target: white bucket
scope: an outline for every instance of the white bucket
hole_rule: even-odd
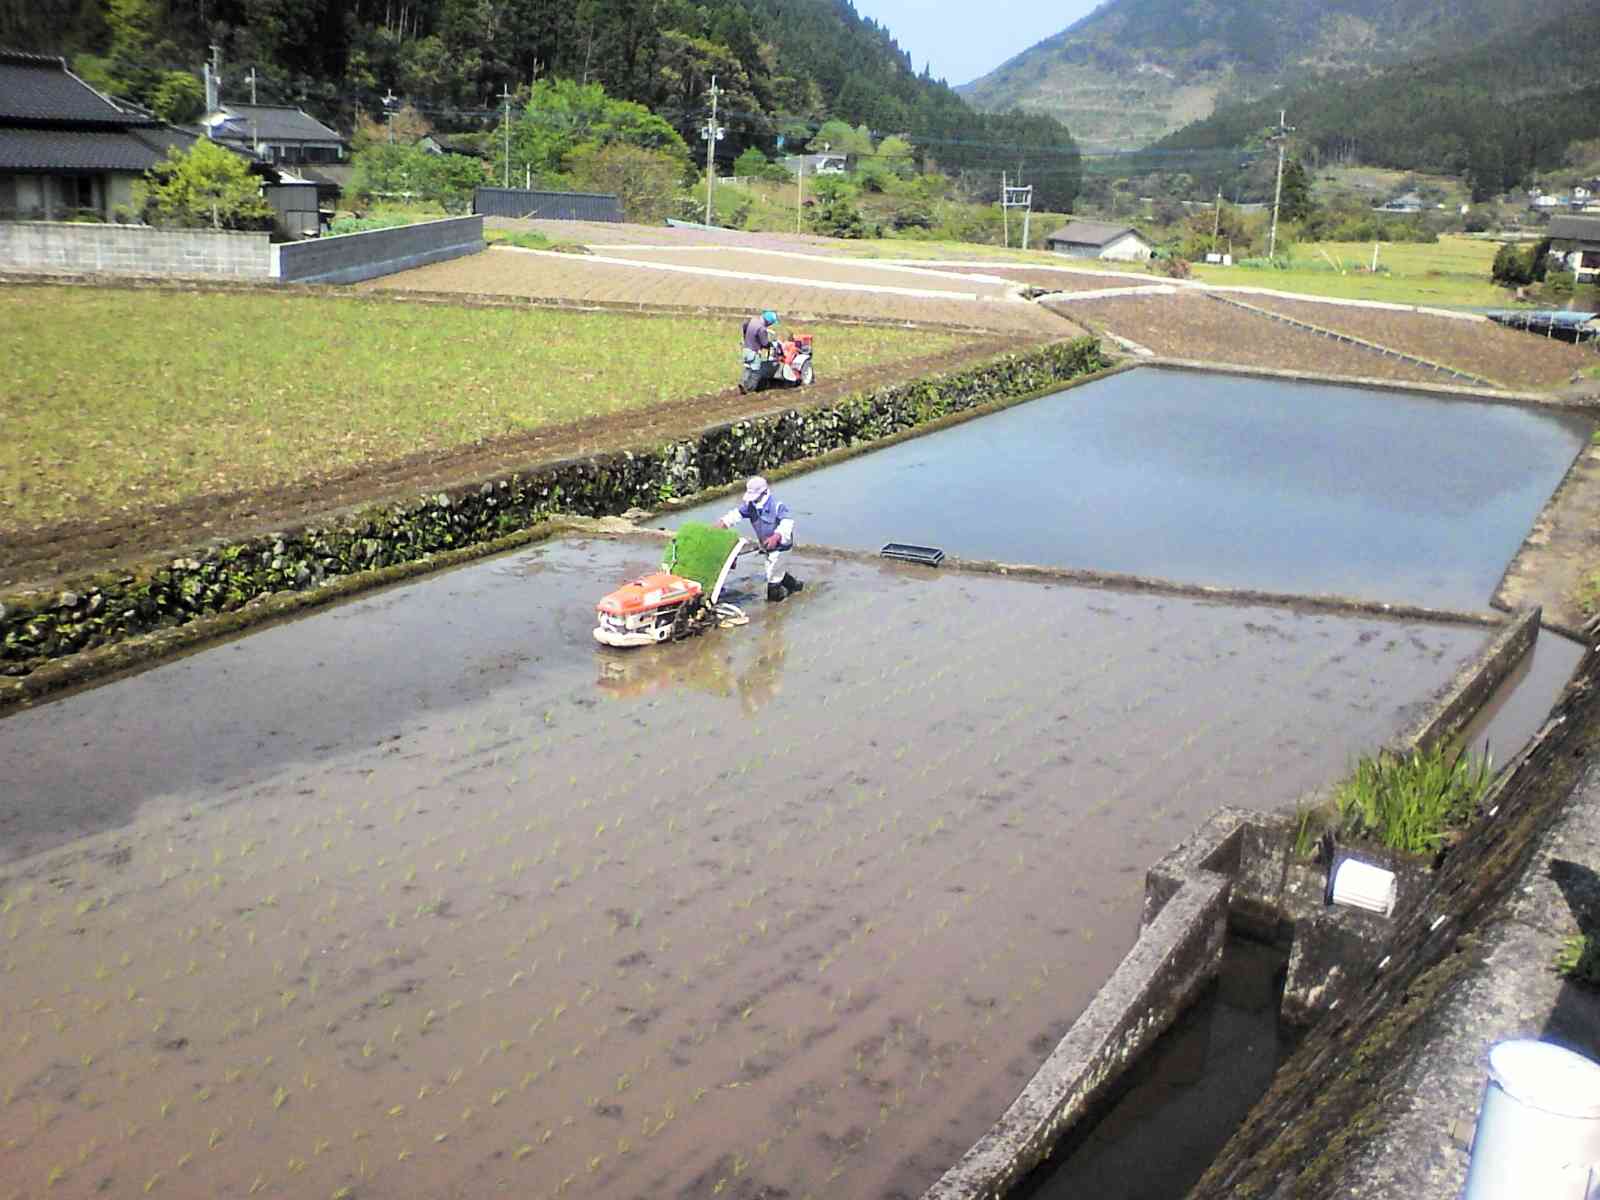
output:
[[[1351,858],[1341,858],[1334,863],[1330,881],[1329,898],[1333,904],[1361,909],[1387,917],[1392,914],[1396,901],[1397,890],[1396,875],[1386,869]]]
[[[1600,1200],[1600,1064],[1554,1044],[1528,1039],[1499,1042],[1489,1052],[1489,1071],[1479,1115],[1463,1200]]]

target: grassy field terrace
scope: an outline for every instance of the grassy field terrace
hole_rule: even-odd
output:
[[[139,506],[290,484],[423,452],[440,451],[581,420],[618,416],[727,389],[735,379],[735,330],[727,320],[383,303],[343,298],[26,287],[0,293],[0,531],[136,511]],[[894,330],[820,326],[830,380],[916,354],[920,359],[963,346],[967,338],[923,331],[914,345]]]

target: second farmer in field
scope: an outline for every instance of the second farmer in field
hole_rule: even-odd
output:
[[[801,591],[803,582],[787,572],[783,564],[787,554],[793,547],[794,522],[789,507],[776,499],[764,477],[754,476],[748,480],[742,503],[718,520],[719,527],[731,528],[742,519],[749,520],[756,539],[766,556],[767,600],[782,601],[791,593]]]

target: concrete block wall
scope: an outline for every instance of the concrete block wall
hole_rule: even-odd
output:
[[[274,266],[268,234],[209,230],[178,230],[122,225],[56,222],[0,222],[0,268],[24,270],[170,276],[217,276],[240,279],[269,279]]]
[[[470,215],[378,230],[320,238],[272,247],[275,276],[282,282],[342,284],[373,278],[431,263],[478,253],[484,249],[482,215]]]

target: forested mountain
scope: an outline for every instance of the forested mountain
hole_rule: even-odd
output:
[[[1564,0],[1109,0],[1091,14],[960,90],[979,108],[995,110],[1017,106],[1063,118],[1084,144],[1124,148],[1146,144],[1228,103],[1247,101],[1310,73],[1359,71],[1491,44],[1540,22],[1588,5]]]
[[[990,172],[1023,164],[1055,208],[1069,207],[1077,185],[1077,151],[1064,125],[1043,115],[976,113],[943,82],[917,71],[886,29],[858,15],[849,0],[80,0],[0,0],[0,47],[65,54],[93,81],[138,100],[149,100],[168,70],[198,71],[211,45],[221,48],[225,97],[248,98],[247,72],[254,70],[262,102],[292,101],[348,130],[358,112],[378,112],[391,89],[445,131],[491,128],[501,115],[503,98],[525,101],[535,78],[559,77],[603,84],[609,95],[645,104],[669,120],[692,147],[708,112],[711,76],[722,90],[719,116],[730,132],[716,153],[728,161],[752,143],[770,152],[805,142],[828,117],[865,125],[876,135],[901,134],[946,170]]]
[[[1559,16],[1494,43],[1463,54],[1443,56],[1372,76],[1312,81],[1268,96],[1258,102],[1226,108],[1160,141],[1154,149],[1167,166],[1187,161],[1186,151],[1229,151],[1212,159],[1223,167],[1219,184],[1227,191],[1236,148],[1260,144],[1263,129],[1276,124],[1280,110],[1287,110],[1298,154],[1310,162],[1343,161],[1466,177],[1479,199],[1511,188],[1535,169],[1557,166],[1571,142],[1600,137],[1600,0],[1583,0]],[[1202,195],[1213,185],[1204,168],[1191,168]]]

